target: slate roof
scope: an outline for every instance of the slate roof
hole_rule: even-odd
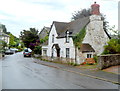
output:
[[[82,44],[80,48],[80,49],[83,53],[86,52],[95,52],[95,51],[90,44]]]
[[[66,23],[68,22],[58,22],[54,21],[53,23],[55,26],[58,36],[58,38],[63,37],[67,36],[66,35],[65,31],[66,33],[67,29],[70,33],[70,36],[73,36],[80,32],[80,30],[81,30],[88,24],[90,20],[89,21],[89,17],[83,17],[85,18],[81,18],[71,22]]]
[[[39,34],[39,38],[43,39],[46,35],[47,36],[50,31],[50,28],[48,27],[44,27]]]

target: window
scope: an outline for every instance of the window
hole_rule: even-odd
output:
[[[66,34],[66,43],[69,43],[69,31],[67,31]]]
[[[66,48],[66,58],[69,58],[70,52],[69,48]]]
[[[92,54],[87,54],[87,58],[91,58],[92,56]]]
[[[52,43],[54,43],[54,35],[52,35]]]
[[[47,54],[47,50],[43,50],[43,56],[46,56]]]

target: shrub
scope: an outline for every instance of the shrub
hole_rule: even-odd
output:
[[[95,61],[95,63],[98,63],[98,56],[96,55],[94,55],[93,58]]]
[[[102,54],[116,54],[120,53],[120,46],[119,39],[112,39],[107,43],[109,44],[103,47],[105,48]]]
[[[42,48],[40,47],[42,46],[35,46],[34,50],[32,51],[36,54],[40,54],[41,55]]]

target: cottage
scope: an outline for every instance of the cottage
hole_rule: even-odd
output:
[[[46,40],[46,44],[42,45],[42,56],[50,60],[54,60],[54,59],[58,61],[69,62],[80,64],[86,60],[86,58],[93,58],[94,54],[99,55],[103,52],[104,48],[103,48],[106,44],[109,39],[109,37],[107,33],[103,28],[103,21],[99,12],[99,5],[95,3],[91,7],[93,8],[92,13],[92,15],[88,17],[81,18],[71,22],[61,22],[53,21],[53,22],[50,29],[49,33],[49,37],[47,41]],[[94,8],[97,7],[97,9]]]
[[[5,34],[3,31],[3,26],[2,28],[3,24],[0,24],[0,41],[3,41],[7,43],[8,45],[9,43],[9,35]]]

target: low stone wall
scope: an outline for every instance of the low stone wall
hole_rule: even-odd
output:
[[[52,57],[45,56],[41,56],[41,59],[50,61],[62,63],[75,63],[75,59],[68,58],[56,57],[50,58]]]
[[[110,54],[112,55],[108,54],[110,55],[102,55],[98,57],[98,68],[101,69],[102,69],[112,66],[120,65],[120,54]]]

